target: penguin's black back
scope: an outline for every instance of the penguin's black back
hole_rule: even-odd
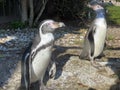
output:
[[[32,42],[30,42],[29,46],[26,48],[24,52],[22,58],[22,60],[23,62],[26,56],[26,54],[31,52]]]
[[[25,52],[23,53],[23,56],[22,56],[22,61],[21,61],[21,75],[22,75],[22,78],[21,78],[21,87],[28,89],[30,84],[30,75],[29,74],[31,74],[29,73],[30,71],[29,70],[30,67],[29,67],[29,56],[30,56],[30,52],[31,52],[31,46],[32,46],[32,43],[29,44],[29,46],[26,48]],[[27,86],[26,86],[26,83],[27,83]],[[24,75],[26,76],[24,77]],[[27,81],[27,82],[26,82]]]
[[[36,49],[36,46],[40,43],[41,39],[40,35],[38,34],[40,33],[37,33],[33,41],[33,45],[32,43],[31,48],[32,51],[35,47]]]

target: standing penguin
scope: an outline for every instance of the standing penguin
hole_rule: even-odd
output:
[[[41,22],[39,29],[39,33],[38,33],[33,41],[34,42],[30,44],[30,45],[26,50],[23,55],[21,66],[21,71],[22,75],[21,80],[21,87],[25,89],[23,90],[28,90],[32,89],[30,88],[33,83],[41,81],[40,82],[40,90],[44,90],[43,78],[46,70],[50,61],[51,58],[52,48],[54,42],[54,38],[53,33],[56,29],[64,26],[64,23],[60,22],[56,22],[52,20],[43,20],[45,21]]]
[[[91,3],[93,4],[88,6],[93,9],[95,11],[96,15],[95,19],[89,29],[87,33],[86,34],[84,42],[84,46],[81,54],[80,55],[80,59],[85,59],[86,57],[90,59],[90,60],[94,67],[95,66],[99,66],[95,63],[94,59],[101,55],[103,51],[105,42],[106,34],[107,30],[107,26],[105,16],[105,11],[103,7],[99,4],[95,2],[93,3]]]

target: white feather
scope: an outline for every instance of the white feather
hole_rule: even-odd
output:
[[[51,47],[47,47],[47,48],[42,50],[38,52],[32,63],[32,68],[33,68],[32,72],[33,70],[32,75],[32,81],[30,82],[35,82],[37,80],[43,79],[44,74],[48,65],[50,61],[51,53]],[[36,77],[35,78],[35,76],[36,76]]]
[[[104,18],[99,18],[95,20],[96,28],[96,30],[94,36],[95,49],[94,54],[95,57],[99,56],[102,52],[104,47],[105,41],[106,36],[107,28],[106,22]]]

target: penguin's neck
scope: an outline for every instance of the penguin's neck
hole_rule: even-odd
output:
[[[49,33],[43,34],[41,31],[40,33],[41,41],[41,45],[44,45],[52,41],[54,41],[54,38],[53,33]]]
[[[105,14],[104,9],[99,9],[101,10],[96,10],[95,12],[96,14],[96,18],[101,18],[105,19]]]
[[[104,9],[100,9],[95,11],[96,13],[96,17],[94,21],[94,22],[97,26],[104,27],[105,27],[106,29],[107,25],[105,17],[105,13]]]

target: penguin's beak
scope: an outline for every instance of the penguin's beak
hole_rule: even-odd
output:
[[[65,27],[65,24],[62,22],[55,22],[51,24],[51,26],[53,29],[62,28],[60,27]]]
[[[65,27],[65,24],[63,22],[59,22],[59,27]]]

